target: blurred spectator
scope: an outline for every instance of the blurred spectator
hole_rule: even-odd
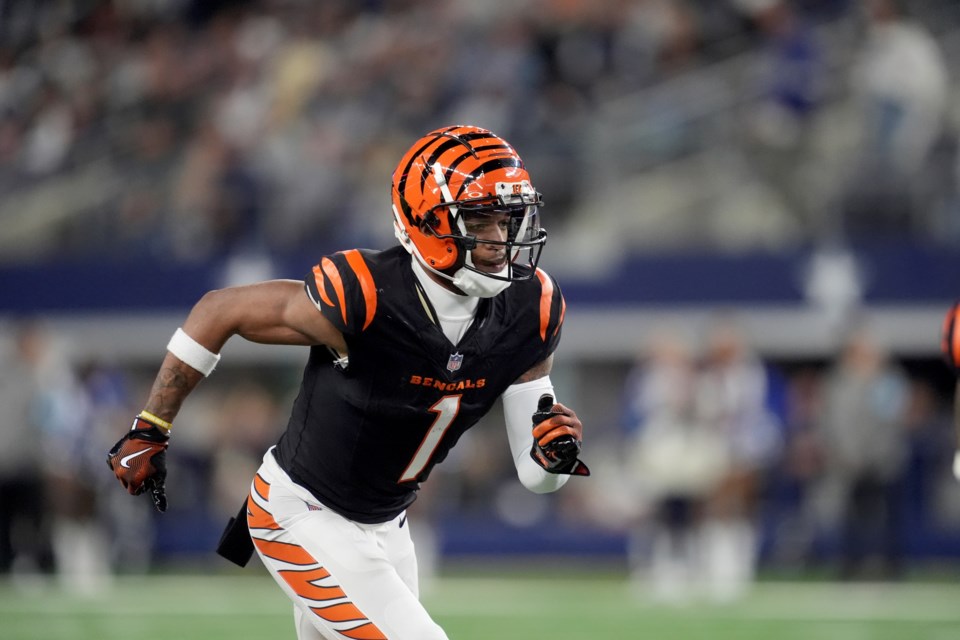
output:
[[[718,318],[708,334],[703,361],[694,360],[691,342],[669,330],[654,333],[645,355],[627,379],[628,422],[635,427],[626,473],[651,502],[653,529],[649,573],[656,595],[670,599],[701,595],[722,601],[739,597],[753,580],[757,559],[759,506],[767,471],[781,451],[781,436],[778,420],[768,408],[768,375],[760,359],[750,350],[739,326],[730,318]],[[644,533],[642,526],[634,532],[631,552],[634,578],[644,578],[643,553]]]
[[[56,572],[65,587],[80,591],[98,588],[110,573],[106,537],[97,507],[97,488],[102,478],[104,442],[98,439],[92,420],[103,416],[92,411],[96,397],[87,393],[60,339],[38,320],[22,322],[15,330],[15,351],[5,356],[0,372],[0,401],[8,420],[0,430],[0,572]]]
[[[846,338],[841,354],[826,378],[822,412],[819,421],[825,464],[822,489],[830,493],[823,498],[836,501],[839,511],[841,577],[850,578],[862,575],[868,558],[879,557],[883,576],[898,577],[902,570],[900,489],[909,450],[908,434],[905,425],[909,388],[905,373],[885,354],[882,345],[867,329],[859,328]]]
[[[764,364],[750,347],[742,328],[733,317],[717,317],[707,336],[707,344],[702,369],[697,381],[697,417],[721,438],[729,458],[729,466],[705,504],[705,522],[703,530],[703,545],[708,587],[713,597],[723,600],[739,597],[753,583],[758,557],[758,518],[766,473],[782,451],[781,426],[777,417],[769,408],[770,378]]]
[[[751,156],[755,168],[775,190],[806,235],[817,238],[824,230],[810,199],[810,186],[803,178],[804,163],[810,159],[811,131],[817,110],[821,106],[826,80],[826,52],[813,27],[795,4],[786,0],[740,0],[748,16],[761,35],[760,56],[760,96],[749,112],[748,133],[753,144]]]
[[[945,509],[937,503],[939,495],[944,488],[955,490],[957,479],[952,470],[956,439],[949,399],[941,395],[929,380],[913,378],[909,382],[909,393],[905,419],[908,442],[908,459],[903,490],[903,519],[910,524],[919,522],[937,529],[947,528],[956,517],[956,509]]]
[[[908,17],[902,0],[861,0],[868,23],[867,38],[853,66],[852,79],[859,105],[862,136],[853,176],[844,203],[846,229],[851,238],[863,237],[902,238],[904,234],[918,236],[930,225],[925,218],[930,203],[921,200],[932,150],[944,134],[950,84],[946,62],[940,46],[926,26]]]
[[[91,421],[95,415],[89,394],[66,345],[58,334],[38,325],[34,329],[34,343],[30,374],[34,383],[33,402],[34,420],[40,431],[45,494],[43,505],[48,512],[57,574],[62,584],[72,591],[89,591],[101,588],[110,572],[106,533],[102,528],[97,507],[97,490],[103,477],[103,442],[97,439],[96,430],[91,428]]]
[[[150,565],[153,534],[148,506],[110,500],[110,494],[98,490],[114,480],[104,470],[104,455],[118,430],[128,425],[130,412],[127,376],[121,369],[96,360],[76,367],[64,337],[37,318],[23,321],[12,330],[12,350],[0,349],[0,403],[8,420],[0,429],[0,573],[55,573],[61,585],[73,592],[88,592],[106,586],[114,559],[138,570]],[[122,519],[127,536],[111,540],[111,525]]]
[[[671,331],[665,330],[655,333],[627,380],[627,426],[631,431],[627,445],[626,475],[651,505],[652,532],[644,521],[634,527],[630,540],[631,577],[637,586],[649,580],[655,597],[668,600],[680,600],[695,596],[706,578],[701,541],[704,502],[728,470],[729,460],[725,444],[716,431],[698,417],[696,402],[696,367],[690,342]]]
[[[112,574],[111,556],[131,543],[127,541],[112,542],[110,538],[108,513],[101,488],[108,485],[109,475],[103,473],[104,448],[109,446],[108,429],[124,428],[129,419],[122,373],[97,361],[78,367],[54,346],[50,351],[58,370],[58,381],[48,392],[51,396],[44,420],[44,450],[53,453],[47,457],[48,504],[53,518],[53,537],[59,578],[64,586],[75,592],[93,591],[104,587]],[[142,540],[148,543],[151,537],[148,533]],[[127,412],[121,417],[120,410]]]
[[[42,394],[50,391],[50,386],[39,373],[43,363],[46,336],[40,326],[29,320],[13,328],[11,345],[6,343],[0,366],[0,404],[3,408],[3,420],[0,426],[0,574],[8,574],[12,571],[53,573],[55,567],[51,538],[51,521],[46,500],[43,447],[44,443],[40,407],[43,403]]]
[[[114,479],[111,474],[102,472],[105,453],[115,440],[115,434],[129,425],[131,412],[136,410],[132,404],[131,377],[128,368],[101,360],[85,362],[79,369],[78,376],[82,387],[84,412],[77,415],[79,432],[75,432],[74,458],[69,465],[64,465],[62,483],[68,487],[63,494],[78,503],[71,511],[71,526],[66,528],[68,536],[75,535],[79,552],[74,562],[74,569],[81,587],[96,588],[102,584],[111,572],[120,567],[135,572],[143,572],[151,565],[154,543],[152,511],[148,506],[116,496],[112,491],[101,490],[112,486]],[[80,548],[84,543],[88,549],[85,555]],[[124,535],[116,535],[122,528]]]
[[[771,559],[780,566],[802,568],[811,560],[817,539],[816,517],[811,511],[811,494],[823,470],[823,451],[819,437],[818,420],[822,414],[823,378],[818,368],[805,366],[788,377],[786,393],[784,450],[779,474],[772,474],[779,511],[772,537]]]

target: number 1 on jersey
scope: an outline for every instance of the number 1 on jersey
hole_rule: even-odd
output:
[[[446,431],[458,414],[462,395],[446,395],[428,410],[437,414],[436,418],[425,436],[413,458],[403,473],[398,482],[402,483],[414,480],[425,468],[443,437]]]

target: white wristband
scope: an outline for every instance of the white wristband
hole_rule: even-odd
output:
[[[955,454],[953,462],[953,474],[956,479],[960,481],[960,449]]]
[[[167,350],[182,361],[205,376],[209,376],[219,362],[221,356],[211,352],[187,334],[182,328],[178,328],[167,345]]]

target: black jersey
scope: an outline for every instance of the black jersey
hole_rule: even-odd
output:
[[[290,477],[335,511],[358,522],[375,523],[390,520],[413,502],[419,485],[465,432],[478,421],[517,378],[550,355],[559,343],[565,305],[559,286],[540,268],[531,279],[516,282],[494,298],[481,299],[474,321],[457,345],[452,345],[434,319],[435,315],[412,269],[410,255],[400,246],[385,251],[351,250],[324,257],[305,281],[307,293],[324,315],[343,333],[350,352],[347,363],[339,362],[328,348],[313,346],[287,428],[274,453]]]

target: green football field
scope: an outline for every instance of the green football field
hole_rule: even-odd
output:
[[[566,577],[496,577],[461,575],[439,578],[422,599],[452,640],[628,640],[649,638],[659,640],[955,640],[960,638],[960,586],[956,582],[887,584],[812,582],[761,582],[741,600],[731,604],[690,603],[682,605],[659,605],[636,593],[621,577],[573,575]],[[217,640],[271,639],[294,638],[290,605],[268,577],[249,573],[213,576],[157,576],[116,578],[111,586],[97,594],[77,595],[48,584],[0,584],[0,637],[4,640]]]

